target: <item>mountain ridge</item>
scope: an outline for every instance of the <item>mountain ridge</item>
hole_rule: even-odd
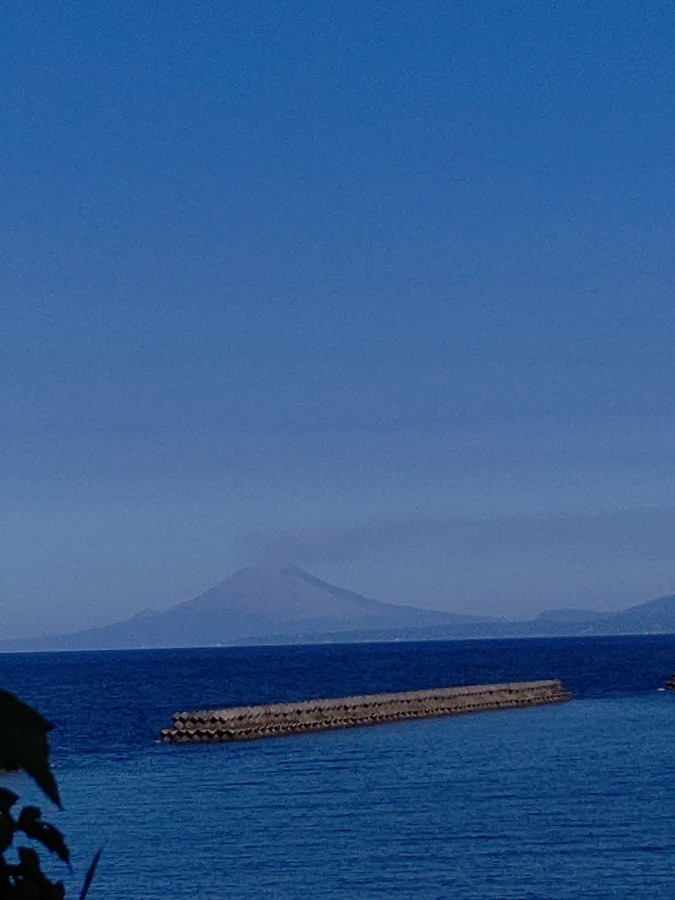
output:
[[[191,647],[267,643],[381,640],[441,640],[469,638],[532,637],[616,634],[675,633],[675,595],[662,596],[613,613],[566,608],[546,610],[531,620],[519,621],[384,603],[322,580],[295,566],[280,568],[250,566],[240,570],[198,595],[164,610],[144,609],[122,622],[75,632],[21,640],[0,640],[0,651],[115,649]]]

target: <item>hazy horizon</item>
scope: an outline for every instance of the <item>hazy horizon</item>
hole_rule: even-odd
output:
[[[617,610],[675,590],[675,440],[672,73],[673,8],[624,0],[611,5],[428,3],[347,2],[331,9],[302,0],[253,8],[198,4],[189,10],[128,0],[103,8],[78,1],[45,9],[28,2],[8,11],[2,34],[2,289],[0,637],[86,628],[189,599],[249,562],[294,563],[333,583],[386,602],[521,618],[558,605]]]

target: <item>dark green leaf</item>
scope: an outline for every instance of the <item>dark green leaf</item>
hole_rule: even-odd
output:
[[[8,815],[11,809],[19,799],[17,794],[8,789],[0,787],[0,812]]]
[[[40,866],[39,857],[35,850],[22,846],[18,848],[18,854],[21,865],[30,873],[36,873],[40,872]]]
[[[85,879],[79,900],[85,900],[86,897],[92,882],[99,862],[102,854],[102,847],[96,853],[87,871]]]
[[[2,814],[0,817],[0,855],[4,853],[11,844],[13,840],[16,828],[16,826],[11,816]]]
[[[56,827],[42,820],[40,810],[36,807],[28,806],[23,809],[18,820],[18,828],[28,837],[42,844],[45,848],[54,853],[67,865],[70,861],[70,854],[62,834]]]
[[[19,827],[22,829],[40,819],[42,815],[41,811],[37,806],[27,805],[29,806],[23,807],[19,815],[18,822]]]
[[[49,752],[47,736],[52,726],[42,715],[9,692],[0,689],[0,768],[11,771],[22,770],[32,777],[43,791],[56,805],[61,806],[58,789],[49,765]]]

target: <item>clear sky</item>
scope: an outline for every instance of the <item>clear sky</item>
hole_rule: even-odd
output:
[[[187,599],[247,562],[294,562],[321,576],[381,599],[466,612],[529,615],[550,606],[621,607],[675,590],[674,189],[675,7],[669,2],[375,0],[158,3],[145,0],[21,2],[6,5],[0,30],[0,414],[0,629],[4,637],[98,624]]]

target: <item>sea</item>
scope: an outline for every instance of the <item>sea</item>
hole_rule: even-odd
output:
[[[53,724],[52,756],[65,810],[59,813],[23,776],[2,776],[1,782],[42,806],[46,817],[64,831],[73,855],[73,874],[55,860],[48,864],[74,898],[93,853],[104,847],[89,899],[132,900],[143,898],[536,898],[675,898],[675,693],[662,690],[675,665],[675,636],[467,641],[0,655],[0,685],[39,708]],[[175,711],[329,696],[559,677],[575,698],[567,703],[221,745],[163,745],[158,736]]]

